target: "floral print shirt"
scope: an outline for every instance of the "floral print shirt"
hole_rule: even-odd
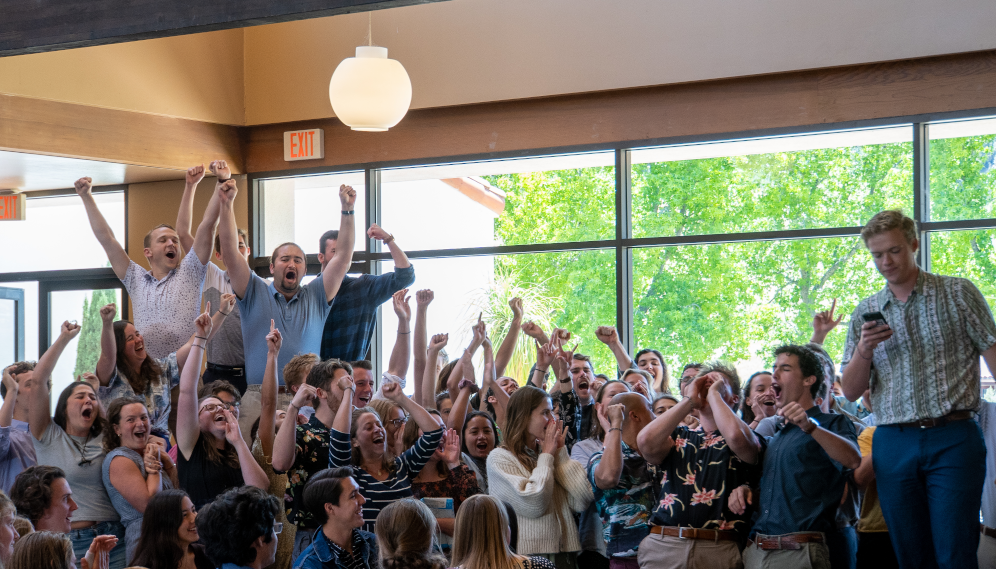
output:
[[[329,446],[330,429],[313,414],[308,423],[296,426],[296,439],[295,460],[287,475],[286,493],[284,497],[287,520],[301,528],[316,528],[320,525],[313,519],[313,515],[305,505],[303,497],[304,488],[311,475],[329,467]]]
[[[105,408],[115,399],[126,396],[136,396],[145,398],[151,426],[159,436],[169,433],[168,421],[171,410],[171,389],[179,384],[180,376],[180,369],[175,351],[164,358],[155,360],[162,372],[157,383],[149,382],[144,393],[136,393],[123,373],[116,367],[114,373],[107,386],[100,386],[98,396]]]
[[[614,488],[603,490],[597,486],[594,473],[603,456],[601,451],[592,456],[588,464],[588,478],[593,490],[595,507],[601,520],[608,556],[634,556],[640,542],[650,533],[649,517],[655,503],[655,485],[652,473],[643,457],[621,440],[623,464],[619,482]]]
[[[461,504],[469,497],[481,493],[481,489],[478,484],[476,475],[469,467],[462,463],[457,467],[449,470],[446,478],[440,481],[426,482],[413,481],[411,485],[413,495],[417,500],[425,497],[436,498],[453,498],[453,511],[455,515]]]
[[[736,457],[719,431],[707,432],[700,430],[691,430],[685,426],[679,426],[673,433],[674,446],[659,466],[662,473],[657,505],[652,517],[653,525],[693,527],[691,528],[737,531],[744,540],[749,529],[749,511],[742,515],[738,515],[729,510],[727,503],[730,492],[744,483],[757,488],[761,469],[756,465],[749,465]]]

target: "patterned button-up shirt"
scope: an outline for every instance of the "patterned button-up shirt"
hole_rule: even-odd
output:
[[[625,555],[637,550],[640,543],[650,532],[649,518],[656,500],[653,476],[645,459],[625,443],[621,441],[623,466],[617,487],[603,490],[598,487],[595,478],[595,471],[603,456],[602,452],[595,453],[588,462],[588,478],[593,490],[595,507],[602,522],[603,534],[608,554],[612,556],[619,554]]]
[[[110,404],[115,399],[126,396],[135,396],[144,397],[149,414],[150,425],[158,433],[169,433],[168,421],[171,410],[171,389],[179,384],[180,372],[175,351],[164,358],[155,360],[161,371],[158,383],[149,382],[144,393],[136,393],[126,377],[117,367],[107,386],[101,386],[98,393],[98,397],[105,406]]]
[[[134,310],[133,325],[143,336],[147,353],[158,360],[176,351],[185,344],[194,332],[194,321],[200,313],[202,289],[207,269],[194,252],[190,251],[184,257],[179,266],[159,281],[151,273],[131,260],[122,282],[129,295]]]
[[[311,475],[329,467],[329,453],[328,449],[330,429],[313,414],[307,424],[296,426],[296,437],[295,460],[287,474],[287,490],[285,497],[286,516],[289,522],[296,524],[301,532],[305,528],[317,528],[320,524],[315,520],[310,510],[305,506],[303,498],[304,488]]]
[[[913,292],[905,302],[899,301],[888,287],[859,303],[851,317],[842,365],[846,366],[853,359],[861,356],[855,353],[864,321],[861,314],[880,311],[894,332],[893,336],[877,346],[872,355],[872,371],[869,383],[877,424],[884,425],[941,417],[957,410],[978,410],[980,403],[980,354],[996,343],[996,325],[987,302],[978,289],[967,279],[934,275],[920,270]]]

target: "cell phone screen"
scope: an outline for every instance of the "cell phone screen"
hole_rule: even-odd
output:
[[[877,326],[889,326],[884,316],[881,312],[877,311],[876,312],[864,313],[862,316],[865,322],[875,322]]]

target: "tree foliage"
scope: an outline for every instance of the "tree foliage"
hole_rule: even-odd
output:
[[[100,338],[102,327],[102,322],[99,312],[101,307],[116,302],[116,291],[112,289],[93,290],[89,298],[84,298],[83,309],[83,318],[80,323],[82,328],[78,339],[76,361],[72,376],[76,377],[85,372],[94,372],[97,361],[100,355]],[[115,320],[120,319],[117,314]]]

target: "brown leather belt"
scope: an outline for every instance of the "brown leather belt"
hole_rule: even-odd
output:
[[[924,419],[916,421],[904,423],[896,423],[882,426],[914,427],[923,429],[943,426],[950,422],[974,419],[975,412],[964,410],[954,411],[940,418],[934,418]]]
[[[730,541],[737,541],[738,537],[736,532],[724,530],[714,530],[685,527],[659,526],[652,526],[650,532],[654,534],[676,537],[680,539],[689,539],[719,541],[719,540]]]
[[[988,527],[984,524],[980,524],[980,528],[981,534],[989,537],[996,538],[996,529]]]
[[[796,550],[801,549],[803,544],[808,543],[824,543],[824,537],[822,533],[816,532],[806,532],[804,533],[789,534],[780,536],[762,536],[759,534],[749,543],[753,543],[759,548],[763,550]]]

